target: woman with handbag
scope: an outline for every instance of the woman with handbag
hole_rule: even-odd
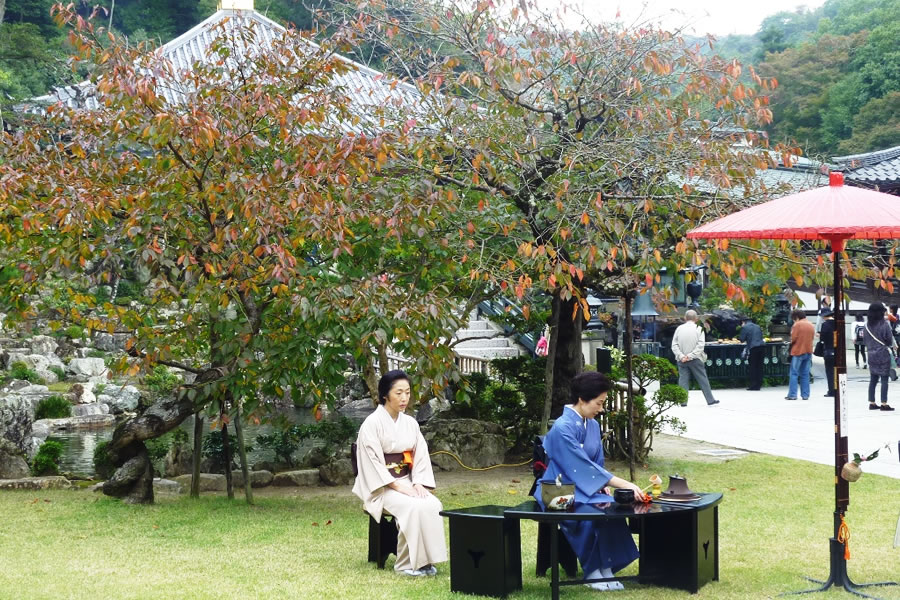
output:
[[[871,303],[868,309],[865,330],[865,343],[868,355],[870,378],[868,392],[869,410],[880,410],[875,400],[875,390],[880,379],[881,385],[880,396],[881,402],[880,411],[894,411],[887,401],[888,387],[888,380],[894,370],[893,336],[891,326],[885,318],[886,309],[882,303]]]
[[[862,314],[857,314],[853,330],[855,354],[856,367],[860,369],[860,355],[862,355],[862,369],[867,369],[867,359],[865,343],[865,322]]]
[[[613,384],[605,375],[594,371],[579,374],[571,381],[571,396],[575,403],[566,405],[542,443],[550,461],[533,495],[546,511],[541,490],[544,481],[557,479],[575,484],[575,503],[609,503],[613,501],[610,487],[633,490],[635,501],[643,501],[644,495],[638,486],[614,475],[604,468],[604,458],[600,428],[594,417],[604,412],[606,397]],[[626,521],[622,518],[600,521],[562,521],[560,527],[581,562],[586,579],[612,578],[614,574],[635,560],[638,553]],[[624,589],[620,581],[585,584],[597,591]]]
[[[364,509],[378,522],[385,511],[394,516],[398,524],[397,557],[394,567],[396,573],[412,576],[436,575],[435,563],[447,561],[441,503],[431,492],[435,484],[428,448],[415,419],[405,413],[411,393],[409,377],[401,369],[384,373],[378,384],[379,404],[361,425],[357,440],[357,457],[358,473],[352,492],[364,501]]]
[[[834,338],[835,330],[835,322],[833,317],[833,313],[830,309],[826,308],[821,311],[822,324],[820,330],[820,339],[819,344],[823,345],[821,355],[824,359],[827,387],[826,397],[831,397],[835,396],[834,374],[835,360],[835,342]]]

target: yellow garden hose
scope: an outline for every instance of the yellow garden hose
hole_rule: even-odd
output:
[[[465,469],[473,471],[484,471],[500,467],[514,467],[523,466],[532,462],[530,459],[518,464],[499,464],[482,468],[470,467],[464,464],[458,456],[448,451],[440,450],[429,453],[433,456],[440,454],[445,454],[450,456],[453,458]]]

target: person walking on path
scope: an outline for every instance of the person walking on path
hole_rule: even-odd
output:
[[[746,316],[742,318],[742,326],[740,334],[740,340],[745,344],[747,349],[748,371],[748,386],[747,390],[756,391],[760,390],[762,385],[762,372],[764,353],[764,342],[761,328],[750,319],[751,318]]]
[[[824,358],[827,387],[826,397],[833,397],[835,393],[834,373],[835,361],[835,322],[833,318],[833,313],[830,309],[822,310],[821,316],[823,320],[820,330],[820,340],[823,344],[823,358]]]
[[[854,324],[853,334],[854,338],[855,357],[856,367],[860,369],[860,354],[862,357],[862,369],[867,369],[867,358],[865,342],[865,322],[862,314],[857,314]]]
[[[815,327],[806,318],[804,311],[796,308],[791,314],[794,321],[791,331],[790,354],[792,358],[791,361],[789,381],[789,390],[785,400],[797,400],[798,382],[802,400],[808,400],[810,395],[810,385],[809,378],[813,345],[813,340],[815,336]]]
[[[888,380],[893,364],[894,357],[892,328],[889,321],[885,319],[885,306],[880,303],[872,303],[868,308],[864,339],[868,354],[870,378],[868,392],[869,410],[879,410],[875,400],[875,391],[880,379],[881,387],[880,393],[881,404],[880,411],[891,411],[895,410],[889,406],[887,397],[888,391]]]
[[[674,334],[671,348],[676,360],[679,373],[679,385],[689,392],[691,376],[696,380],[702,391],[708,405],[714,405],[720,403],[713,396],[705,369],[706,356],[704,351],[705,337],[703,329],[697,322],[698,315],[693,309],[685,312],[685,322],[677,328]]]

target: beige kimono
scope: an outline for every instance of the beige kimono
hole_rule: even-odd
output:
[[[379,405],[363,423],[359,431],[357,442],[357,458],[358,474],[352,492],[363,500],[365,510],[378,522],[385,511],[394,516],[399,527],[397,558],[394,570],[419,569],[427,565],[447,561],[447,555],[440,501],[430,493],[426,498],[416,498],[387,487],[391,482],[412,487],[414,483],[433,489],[435,485],[428,449],[415,418],[401,413],[395,423],[384,406]],[[409,451],[413,452],[413,464],[409,475],[396,479],[386,467],[384,455]]]

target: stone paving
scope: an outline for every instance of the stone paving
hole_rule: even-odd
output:
[[[765,453],[830,465],[834,465],[834,398],[824,396],[826,389],[823,358],[814,357],[811,396],[808,401],[786,401],[787,385],[764,388],[760,391],[748,391],[742,388],[713,390],[719,405],[707,406],[700,390],[691,390],[687,407],[672,409],[672,413],[686,423],[687,429],[683,437],[755,452]],[[900,479],[900,458],[897,453],[900,436],[900,381],[890,383],[888,402],[898,410],[893,412],[873,411],[868,410],[867,393],[870,372],[855,367],[853,352],[849,351],[847,393],[849,426],[846,431],[851,459],[854,452],[866,455],[890,442],[891,452],[882,449],[878,458],[862,465],[863,471]]]

